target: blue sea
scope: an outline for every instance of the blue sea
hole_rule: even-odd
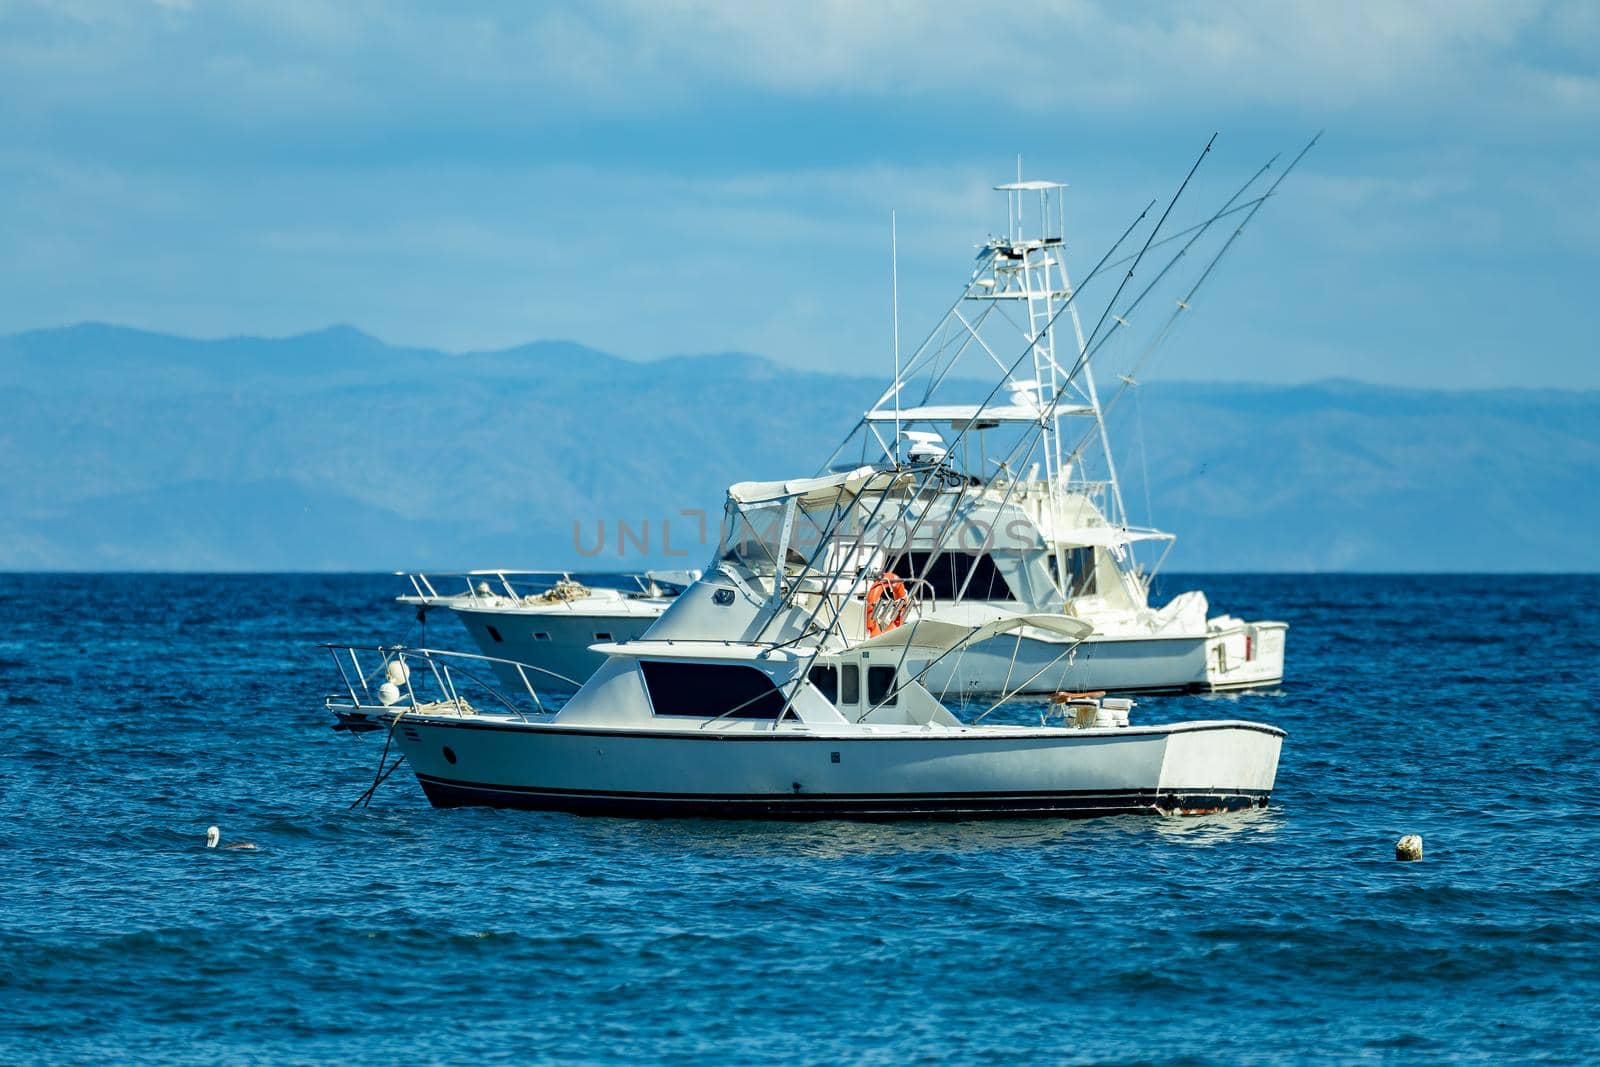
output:
[[[417,627],[385,576],[0,576],[0,713],[0,1063],[505,1062],[775,1064],[1600,1061],[1600,577],[1211,576],[1164,581],[1165,595],[1199,585],[1219,610],[1290,622],[1288,678],[1280,691],[1239,696],[1144,698],[1134,712],[1144,722],[1220,716],[1260,719],[1288,730],[1276,792],[1266,811],[1178,820],[1132,817],[1077,821],[731,823],[699,820],[637,821],[472,809],[433,811],[404,768],[360,811],[349,807],[371,780],[381,741],[334,734],[320,701],[338,682],[317,641],[414,641]],[[1404,832],[1424,835],[1425,860],[1397,864],[1393,844]],[[258,851],[206,850],[209,824]],[[434,617],[429,642],[466,644],[454,622]]]

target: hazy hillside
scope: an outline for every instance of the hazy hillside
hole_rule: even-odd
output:
[[[820,462],[882,382],[798,372],[749,356],[719,354],[636,364],[568,342],[544,342],[499,352],[456,354],[391,346],[344,326],[292,338],[198,341],[95,324],[0,337],[0,569],[381,569],[414,566],[633,566],[617,559],[617,522],[650,527],[651,551],[659,560],[663,519],[688,563],[702,563],[697,521],[680,510],[705,509],[713,526],[723,486],[734,480],[804,474]],[[1552,392],[1419,392],[1337,382],[1292,388],[1154,384],[1112,412],[1130,510],[1143,519],[1147,466],[1154,521],[1181,534],[1172,570],[1600,570],[1600,394]],[[592,549],[603,521],[607,550],[587,558],[574,545]]]

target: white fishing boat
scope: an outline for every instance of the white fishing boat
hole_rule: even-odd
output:
[[[1066,263],[1064,184],[1023,180],[999,186],[1008,201],[1008,232],[983,243],[971,277],[953,306],[902,366],[897,352],[894,379],[821,470],[935,458],[959,470],[970,488],[946,501],[947,513],[928,512],[886,570],[916,588],[930,618],[976,626],[1006,613],[1061,614],[1089,622],[1094,629],[1070,658],[1069,683],[1076,689],[1118,692],[1225,691],[1277,685],[1282,681],[1287,624],[1212,613],[1203,591],[1184,591],[1158,606],[1151,601],[1152,584],[1174,535],[1130,522],[1106,424],[1106,413],[1137,381],[1130,372],[1104,405],[1095,378],[1095,355],[1128,330],[1130,319],[1156,288],[1153,284],[1113,309],[1086,336]],[[633,640],[668,609],[670,597],[600,595],[531,603],[493,584],[444,601],[412,578],[416,593],[403,601],[451,606],[483,653],[582,681],[603,661],[589,644]],[[936,691],[969,697],[1010,691],[1018,678],[1035,678],[1022,693],[1052,692],[1053,668],[1068,645],[1045,633],[1016,642],[997,641],[965,649],[927,678]],[[1293,163],[1263,192],[1251,192],[1266,166],[1203,224],[1151,244],[1169,258],[1156,277],[1158,282],[1185,256],[1198,260],[1206,234],[1230,228],[1235,237],[1293,167]],[[1139,366],[1169,334],[1234,239],[1229,237],[1148,338]],[[1019,342],[1028,350],[985,401],[972,402],[973,369],[988,379]],[[1086,282],[1126,265],[1132,256],[1099,264]],[[947,438],[960,433],[962,446],[951,455]]]
[[[982,244],[970,280],[942,320],[896,372],[893,381],[823,468],[939,458],[965,477],[967,485],[907,531],[888,570],[922,589],[926,617],[971,626],[1008,612],[1059,613],[1091,623],[1093,631],[1077,648],[1067,677],[1076,689],[1117,691],[1224,691],[1276,685],[1282,681],[1287,624],[1211,614],[1206,595],[1197,590],[1180,593],[1159,607],[1151,602],[1151,584],[1175,536],[1130,521],[1106,423],[1107,409],[1137,384],[1134,375],[1194,302],[1195,293],[1233,243],[1230,235],[1214,251],[1202,243],[1213,228],[1237,234],[1287,175],[1287,168],[1265,192],[1252,193],[1266,166],[1205,222],[1173,237],[1153,282],[1111,303],[1086,335],[1068,268],[1063,183],[1019,180],[996,187],[1008,202],[1008,231]],[[936,691],[999,693],[1061,656],[1063,642],[1042,633],[1020,642],[993,641],[968,650],[929,675]],[[1174,295],[1112,399],[1103,403],[1095,375],[1095,358],[1111,343],[1122,344],[1137,314],[1150,315],[1157,286],[1184,257],[1203,264],[1195,281]],[[988,373],[1021,341],[1030,357],[1011,365],[999,391],[972,380],[973,369]],[[1086,278],[1119,277],[1127,261],[1108,256]],[[1042,691],[1048,672],[1022,692]],[[946,444],[952,432],[961,435],[958,449]]]
[[[660,616],[675,596],[699,577],[700,571],[650,571],[626,577],[633,587],[620,589],[581,581],[570,572],[493,569],[446,575],[402,571],[413,591],[396,599],[415,608],[424,622],[428,612],[442,607],[458,617],[476,644],[492,661],[503,684],[516,690],[522,678],[509,664],[518,663],[535,667],[548,693],[574,692],[606,659],[590,647],[599,643],[630,641],[642,635]]]
[[[607,661],[558,712],[541,714],[501,695],[472,696],[494,672],[513,671],[538,709],[537,679],[525,666],[474,655],[410,649],[332,650],[347,686],[326,704],[348,730],[385,730],[435,806],[483,805],[616,815],[703,815],[749,817],[1189,814],[1265,806],[1271,793],[1283,732],[1268,725],[1232,720],[1132,725],[1132,701],[1069,693],[1044,705],[1038,726],[962,720],[921,684],[928,668],[973,643],[1043,632],[1069,644],[1089,633],[1089,624],[1060,615],[1011,614],[974,628],[922,618],[914,594],[894,590],[881,571],[886,549],[872,536],[917,513],[945,481],[941,469],[900,466],[782,483],[743,484],[730,488],[726,531],[714,569],[675,600],[644,638],[596,646]],[[817,547],[804,557],[795,550],[810,534]],[[375,786],[399,765],[382,765]]]
[[[595,645],[606,661],[559,710],[547,714],[525,664],[497,662],[523,681],[535,712],[490,689],[492,704],[468,696],[462,685],[481,684],[485,658],[399,648],[375,650],[380,661],[369,671],[353,648],[333,649],[347,688],[326,702],[342,728],[381,729],[401,753],[393,764],[380,763],[373,788],[407,760],[430,801],[437,806],[486,805],[594,813],[779,817],[1159,813],[1201,813],[1266,805],[1274,785],[1283,731],[1240,719],[1133,725],[1131,700],[1057,690],[1032,724],[986,720],[1006,699],[1037,683],[1060,687],[1076,645],[1093,633],[1092,623],[1060,611],[1040,613],[967,605],[991,618],[941,618],[927,578],[902,579],[889,567],[915,545],[918,530],[951,526],[982,483],[955,465],[964,443],[981,432],[994,402],[1045,336],[1038,330],[973,415],[960,414],[950,443],[900,455],[898,428],[887,461],[787,482],[739,483],[729,488],[714,561],[641,638]],[[1058,652],[981,712],[942,703],[925,684],[933,671],[975,647],[1010,641],[1015,662],[1024,641],[1048,641]],[[1020,437],[1044,438],[1066,388],[1042,396]]]

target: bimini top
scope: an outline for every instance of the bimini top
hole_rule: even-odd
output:
[[[745,506],[778,503],[794,498],[802,510],[811,511],[831,508],[843,500],[865,493],[885,493],[910,485],[913,479],[910,474],[881,470],[869,465],[849,471],[811,478],[764,482],[753,481],[736,483],[728,488],[727,497],[736,504]]]

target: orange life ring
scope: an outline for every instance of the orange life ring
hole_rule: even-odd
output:
[[[903,581],[893,572],[886,572],[870,586],[866,598],[866,632],[868,637],[874,637],[901,625],[909,605],[907,590]],[[886,594],[889,601],[884,602]]]

